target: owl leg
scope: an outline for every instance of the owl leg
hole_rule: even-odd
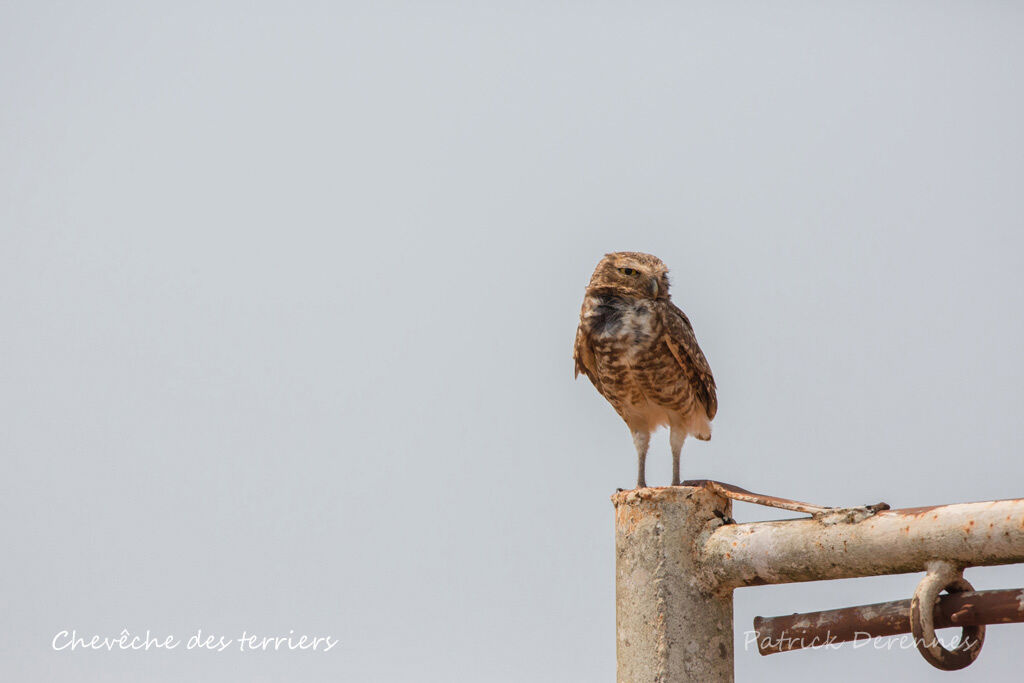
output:
[[[646,488],[645,473],[645,464],[650,438],[650,432],[645,430],[633,430],[632,434],[638,457],[638,471],[637,488]]]
[[[687,433],[683,428],[672,425],[670,435],[670,444],[672,455],[672,486],[680,486],[680,462],[681,450],[686,437]]]

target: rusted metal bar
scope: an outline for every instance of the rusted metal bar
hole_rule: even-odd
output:
[[[754,620],[754,629],[757,635],[757,644],[760,654],[766,655],[812,647],[911,633],[910,609],[911,600],[907,599],[839,609],[766,618],[758,616]],[[939,596],[934,615],[935,628],[941,628],[1024,622],[1024,589],[973,591]]]
[[[688,480],[681,483],[683,486],[702,487],[711,490],[720,495],[734,500],[792,511],[806,513],[814,515],[827,512],[833,508],[764,494],[758,494],[734,485],[712,480]]]
[[[930,560],[942,559],[958,566],[982,566],[1024,562],[1024,498],[874,512],[867,508],[860,508],[860,515],[827,515],[816,518],[724,525],[714,531],[702,548],[701,563],[706,581],[720,590],[746,586],[869,576],[923,571]]]

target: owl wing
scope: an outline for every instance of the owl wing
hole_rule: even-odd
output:
[[[709,419],[713,419],[717,411],[716,385],[709,365],[697,342],[692,326],[685,313],[671,302],[667,302],[663,314],[666,331],[665,340],[672,354],[685,370],[698,397],[703,402]]]
[[[584,329],[583,325],[580,325],[577,331],[573,352],[573,356],[575,363],[575,371],[574,376],[577,377],[582,371],[599,390],[601,390],[601,383],[599,378],[596,360],[589,336]]]

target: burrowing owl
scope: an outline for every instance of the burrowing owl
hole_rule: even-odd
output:
[[[716,387],[709,365],[698,345],[689,319],[670,299],[666,265],[655,256],[636,252],[608,253],[597,265],[585,293],[574,348],[575,374],[584,373],[624,420],[631,431],[638,455],[638,488],[645,487],[645,462],[651,432],[663,425],[669,425],[673,467],[672,485],[680,485],[680,452],[687,434],[706,441],[711,437],[711,422],[717,411]]]

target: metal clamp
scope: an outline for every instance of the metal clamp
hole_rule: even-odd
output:
[[[961,569],[946,561],[934,561],[927,564],[927,573],[917,586],[910,607],[910,625],[918,649],[927,662],[940,669],[950,671],[964,668],[972,663],[980,653],[984,641],[985,625],[963,626],[958,646],[950,652],[938,640],[935,631],[935,609],[940,592],[958,593],[973,590],[973,586],[963,578]]]

